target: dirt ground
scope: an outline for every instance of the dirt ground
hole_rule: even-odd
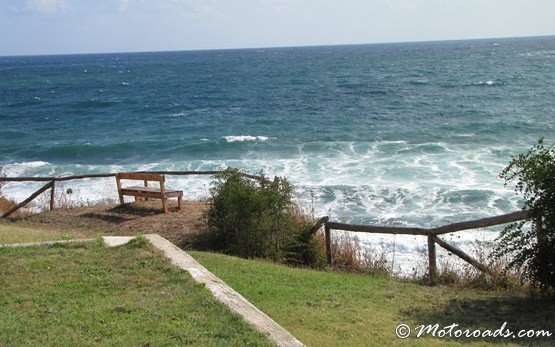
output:
[[[15,220],[14,222],[22,226],[31,227],[39,227],[43,229],[82,231],[95,231],[113,235],[130,235],[154,233],[159,234],[178,246],[184,248],[189,248],[199,240],[206,236],[207,226],[203,216],[209,206],[207,202],[201,201],[183,201],[183,209],[178,211],[176,202],[169,202],[170,213],[166,214],[162,212],[161,201],[131,203],[122,206],[114,205],[99,205],[95,206],[61,209],[57,209]]]

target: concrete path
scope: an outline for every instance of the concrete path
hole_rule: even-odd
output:
[[[130,236],[102,236],[103,240],[107,247],[115,247],[123,245],[129,242],[136,237]]]
[[[278,346],[304,346],[300,341],[243,297],[224,282],[206,269],[188,254],[162,237],[156,234],[144,235],[155,247],[163,251],[164,255],[171,260],[173,264],[187,271],[197,282],[205,284],[207,288],[217,300],[229,307],[232,311],[238,314],[259,331],[263,333],[267,336]]]
[[[90,239],[86,239],[64,240],[54,241],[36,242],[24,243],[6,244],[0,245],[0,247],[28,247],[43,246],[48,247],[57,244],[83,243],[95,241],[96,239],[92,238]]]
[[[0,245],[0,247],[19,247],[50,246],[57,244],[85,243],[94,241],[97,239],[92,238],[88,239],[62,240],[54,241],[36,242],[24,243],[6,244]],[[109,247],[114,247],[124,245],[136,237],[130,236],[103,236],[102,238],[105,244]]]

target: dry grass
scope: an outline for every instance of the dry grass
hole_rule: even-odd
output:
[[[506,272],[508,260],[494,258],[490,249],[483,246],[479,243],[475,243],[475,249],[471,253],[480,263],[486,264],[494,276],[486,275],[471,265],[463,261],[454,255],[439,260],[438,267],[438,284],[459,288],[501,289],[530,289],[528,285],[520,280],[521,276],[518,272]],[[401,280],[426,285],[430,285],[427,263],[427,258],[424,264],[415,264],[414,273],[407,275],[395,274],[387,260],[387,252],[364,248],[360,244],[357,238],[353,237],[348,233],[336,233],[332,239],[333,269],[341,272],[364,273],[394,278]],[[323,242],[323,235],[317,233],[317,237]],[[423,269],[418,268],[422,265]]]
[[[439,284],[448,285],[457,287],[476,288],[488,289],[497,288],[513,289],[519,287],[529,287],[519,279],[521,278],[519,271],[513,271],[507,272],[506,270],[509,260],[507,259],[499,259],[493,256],[492,250],[481,246],[477,243],[474,250],[471,252],[474,258],[479,262],[486,265],[492,271],[493,275],[486,275],[471,265],[457,258],[453,254],[449,257],[453,259],[442,260],[438,265],[438,278]],[[417,282],[428,283],[428,278],[424,277],[416,280]]]
[[[0,215],[6,212],[10,209],[17,205],[17,202],[13,200],[9,199],[6,198],[0,195]],[[11,214],[10,217],[13,218],[20,218],[31,215],[31,214],[30,210],[28,206],[24,206]]]
[[[71,184],[62,181],[56,183],[54,199],[54,205],[56,209],[68,209],[82,207],[87,207],[101,205],[115,205],[118,201],[113,198],[104,198],[98,201],[90,201],[89,199],[85,199],[77,192],[73,189]],[[37,197],[35,201],[39,210],[43,212],[50,209],[50,203],[51,199],[50,190],[47,190],[46,192]]]
[[[333,266],[335,270],[350,272],[364,273],[392,277],[393,275],[387,261],[385,251],[377,252],[372,249],[363,248],[357,239],[352,237],[347,233],[337,233],[332,240],[332,250]]]
[[[7,211],[16,205],[16,203],[12,200],[7,199],[0,195],[0,213],[3,213]]]

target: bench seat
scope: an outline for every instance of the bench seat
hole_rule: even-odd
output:
[[[165,189],[165,176],[160,174],[140,173],[118,173],[116,176],[116,181],[120,203],[122,206],[124,203],[124,196],[134,196],[137,202],[139,198],[143,198],[146,200],[150,198],[161,199],[164,213],[168,213],[167,198],[178,198],[178,209],[181,210],[182,204],[183,191],[175,190]],[[144,181],[144,186],[133,186],[123,187],[120,180],[140,180]],[[148,187],[148,181],[154,181],[159,183],[160,188]]]
[[[130,195],[144,197],[153,197],[153,198],[161,196],[161,190],[156,188],[151,187],[131,186],[129,187],[125,187],[121,189],[122,195]],[[183,197],[183,191],[173,190],[165,190],[165,197]]]

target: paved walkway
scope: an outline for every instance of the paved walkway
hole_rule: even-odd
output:
[[[4,244],[0,244],[0,248],[3,247],[27,247],[44,246],[48,247],[57,244],[83,243],[95,241],[97,239],[92,238],[90,239],[86,239],[64,240],[55,241],[35,242],[26,243]]]
[[[151,234],[145,236],[154,246],[163,251],[165,256],[170,259],[173,264],[187,271],[197,282],[205,284],[207,288],[217,300],[229,307],[232,311],[238,314],[258,330],[266,335],[279,346],[304,346],[300,341],[243,297],[224,282],[206,269],[188,254],[162,237],[156,234]]]

